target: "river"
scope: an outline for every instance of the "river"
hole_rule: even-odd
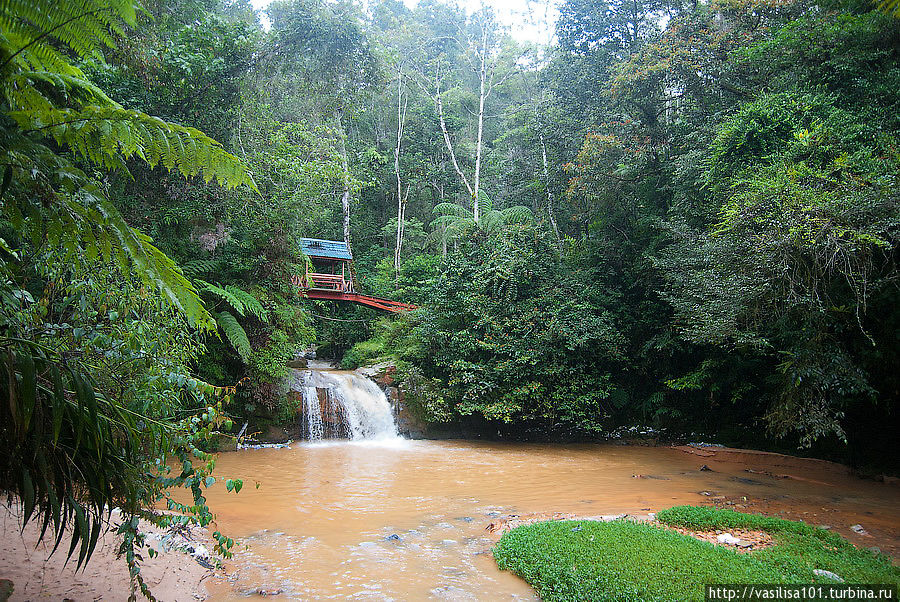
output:
[[[244,600],[253,592],[282,590],[283,599],[425,600],[533,600],[533,591],[517,577],[497,570],[489,551],[494,541],[486,527],[508,516],[558,512],[587,516],[625,512],[644,514],[677,504],[717,504],[828,525],[859,545],[876,546],[897,558],[900,541],[900,487],[852,478],[841,465],[769,454],[618,445],[541,445],[395,439],[381,442],[331,441],[293,444],[290,448],[244,450],[219,454],[216,474],[244,479],[244,489],[236,496],[217,483],[207,493],[220,530],[239,540],[235,559],[227,563],[227,577],[219,576],[206,583],[213,600]],[[871,535],[857,535],[848,529],[859,522]]]

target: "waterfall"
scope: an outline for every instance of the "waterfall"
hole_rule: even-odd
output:
[[[330,438],[344,438],[352,440],[395,439],[398,435],[392,409],[383,391],[372,380],[354,373],[308,370],[303,372],[302,387],[304,429],[307,440],[314,441]],[[320,402],[318,389],[324,389],[325,407]]]
[[[308,440],[319,440],[323,438],[324,434],[324,427],[321,412],[321,407],[318,395],[317,388],[310,386],[304,386],[302,390],[304,406],[304,417],[306,425],[306,434]]]

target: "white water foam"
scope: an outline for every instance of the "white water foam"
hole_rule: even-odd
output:
[[[402,440],[398,435],[392,409],[384,393],[375,382],[358,374],[307,370],[303,374],[304,421],[307,441],[314,442],[330,437],[338,437],[356,441],[389,441]],[[325,390],[325,420],[322,414],[317,388]]]

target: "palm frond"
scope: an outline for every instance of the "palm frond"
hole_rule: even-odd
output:
[[[140,417],[99,393],[86,370],[75,361],[65,361],[37,343],[18,340],[0,339],[0,393],[7,402],[0,404],[0,452],[4,458],[16,458],[15,462],[0,462],[0,489],[15,493],[23,507],[23,525],[33,519],[39,521],[42,540],[49,530],[56,550],[66,535],[70,536],[69,559],[77,552],[77,565],[81,566],[93,552],[101,532],[105,530],[110,508],[122,504],[123,499],[137,500],[139,496],[134,489],[142,480],[137,467],[137,458],[145,449],[157,453],[165,443],[166,432],[160,429],[153,438],[143,441],[135,424]]]

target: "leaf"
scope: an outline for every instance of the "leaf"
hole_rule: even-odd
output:
[[[232,314],[223,311],[216,314],[217,323],[220,329],[225,335],[226,338],[245,363],[248,360],[252,352],[252,348],[246,333],[243,328]]]

